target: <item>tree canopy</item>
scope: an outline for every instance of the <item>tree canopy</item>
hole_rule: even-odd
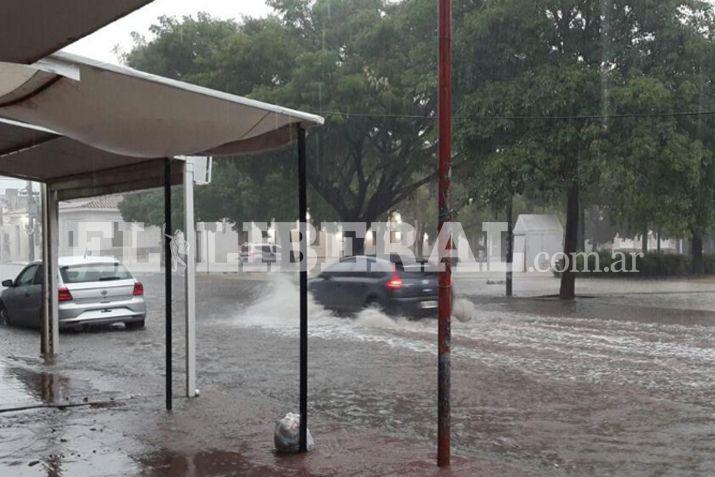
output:
[[[682,233],[685,229],[695,234],[710,227],[713,199],[710,183],[710,151],[706,146],[709,117],[698,113],[707,110],[710,95],[709,68],[712,53],[713,9],[708,2],[682,0],[654,1],[610,0],[600,2],[503,0],[483,3],[465,16],[458,67],[461,96],[458,142],[474,156],[470,169],[471,183],[487,201],[503,204],[519,193],[538,200],[564,204],[566,215],[565,253],[577,251],[579,227],[585,204],[602,206],[624,227],[641,231],[650,227]],[[574,297],[574,275],[567,271],[562,277],[561,297]]]
[[[435,88],[433,44],[424,40],[433,36],[434,25],[404,5],[382,0],[349,0],[291,1],[276,0],[271,2],[276,14],[264,19],[249,19],[240,24],[200,15],[197,19],[162,18],[152,31],[155,36],[150,42],[136,37],[134,49],[124,58],[133,67],[246,96],[325,115],[327,124],[309,136],[308,176],[311,189],[310,206],[312,215],[321,219],[371,223],[384,215],[433,177]],[[215,173],[219,181],[211,190],[239,184],[247,188],[232,195],[230,190],[198,194],[198,206],[235,221],[255,220],[259,217],[280,218],[294,202],[284,200],[286,191],[294,188],[295,161],[287,150],[270,156],[285,159],[286,164],[256,158],[217,161]],[[124,210],[133,209],[129,202]]]
[[[638,233],[651,229],[691,237],[696,273],[704,235],[712,229],[715,197],[713,147],[714,14],[712,3],[699,0],[455,0],[454,11],[455,156],[459,167],[454,170],[454,182],[468,198],[502,211],[517,198],[521,208],[548,206],[566,218],[565,253],[582,248],[585,225],[607,220],[621,232]],[[238,23],[209,17],[161,18],[148,40],[138,37],[125,59],[132,67],[324,115],[327,125],[310,133],[308,170],[311,214],[315,219],[373,222],[400,208],[427,224],[419,205],[435,176],[437,61],[436,4],[429,0],[270,0],[274,15]],[[213,184],[197,193],[199,218],[235,221],[295,218],[295,162],[291,149],[258,158],[218,161]],[[134,196],[122,207],[126,217],[147,216],[150,202]],[[574,276],[564,273],[562,297],[574,297]]]

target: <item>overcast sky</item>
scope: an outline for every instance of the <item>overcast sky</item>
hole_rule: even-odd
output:
[[[111,63],[117,63],[118,60],[114,52],[116,46],[125,52],[131,48],[132,43],[130,34],[135,31],[141,34],[148,35],[149,28],[162,15],[179,17],[187,15],[195,15],[200,12],[206,12],[216,17],[239,19],[243,16],[262,17],[271,11],[265,4],[264,0],[156,0],[146,6],[109,25],[89,36],[67,47],[65,50],[84,56]]]

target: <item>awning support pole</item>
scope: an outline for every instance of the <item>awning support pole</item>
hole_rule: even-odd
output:
[[[299,189],[299,212],[300,252],[301,256],[299,277],[300,291],[300,409],[299,447],[300,452],[307,452],[307,427],[308,415],[307,408],[308,352],[308,334],[307,257],[307,193],[306,170],[306,133],[303,127],[298,127],[298,167]]]
[[[439,232],[442,232],[443,226],[452,220],[450,197],[452,114],[452,92],[451,9],[451,0],[439,0],[439,176],[438,192],[439,202]],[[438,342],[438,453],[437,462],[440,467],[450,466],[451,443],[450,422],[450,385],[451,321],[451,261],[449,257],[440,256],[440,261],[445,270],[439,272]],[[440,255],[451,246],[451,239],[447,243],[439,243]]]
[[[188,158],[184,163],[184,182],[185,238],[187,245],[186,251],[185,290],[185,314],[186,324],[185,328],[186,362],[186,395],[190,398],[196,396],[196,321],[195,317],[196,311],[195,285],[196,253],[194,246],[196,237],[194,219],[194,164]]]
[[[42,245],[43,255],[42,260],[43,274],[42,295],[43,299],[41,332],[41,354],[46,359],[53,359],[58,352],[59,342],[58,286],[57,282],[58,268],[58,208],[57,193],[51,190],[47,184],[41,184],[42,215]]]
[[[171,244],[172,237],[171,210],[171,158],[166,158],[164,166],[164,220],[165,224],[164,235],[164,255],[165,277],[165,340],[166,366],[165,375],[166,379],[165,386],[166,410],[171,412],[172,408],[172,297],[172,267]]]

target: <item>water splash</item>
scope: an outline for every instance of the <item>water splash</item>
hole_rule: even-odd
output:
[[[599,317],[581,318],[578,313],[554,315],[540,302],[534,300],[529,312],[519,308],[516,301],[496,305],[457,298],[455,302],[455,315],[472,318],[469,322],[454,320],[452,330],[453,339],[452,354],[455,360],[470,365],[516,368],[523,372],[591,382],[603,382],[635,384],[653,389],[682,392],[684,376],[688,376],[688,388],[699,393],[707,392],[715,387],[715,376],[709,371],[715,362],[713,327],[653,322],[647,323],[637,320],[616,320]],[[351,318],[337,316],[314,301],[311,296],[309,303],[309,336],[313,338],[376,344],[417,353],[436,355],[436,319],[427,319],[416,321],[388,316],[376,309],[367,309]],[[267,283],[263,294],[252,304],[229,319],[232,326],[262,328],[270,332],[297,339],[299,327],[298,308],[299,295],[296,283],[285,276],[277,276]],[[602,314],[607,317],[611,306],[604,298]],[[631,313],[651,312],[634,307]]]

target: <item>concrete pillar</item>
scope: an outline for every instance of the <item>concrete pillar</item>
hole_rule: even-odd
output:
[[[58,246],[59,242],[58,227],[58,206],[57,193],[46,184],[42,184],[42,239],[43,255],[42,259],[43,273],[43,307],[41,328],[42,332],[41,339],[41,354],[47,358],[51,358],[57,355],[59,348],[59,324],[58,301],[58,278],[59,274],[58,261]]]
[[[197,393],[196,384],[196,353],[195,288],[196,255],[193,249],[195,245],[194,204],[194,166],[190,159],[184,163],[184,185],[185,237],[187,242],[185,258],[186,262],[185,279],[185,314],[186,324],[185,328],[186,362],[186,391],[187,397],[196,397]]]

